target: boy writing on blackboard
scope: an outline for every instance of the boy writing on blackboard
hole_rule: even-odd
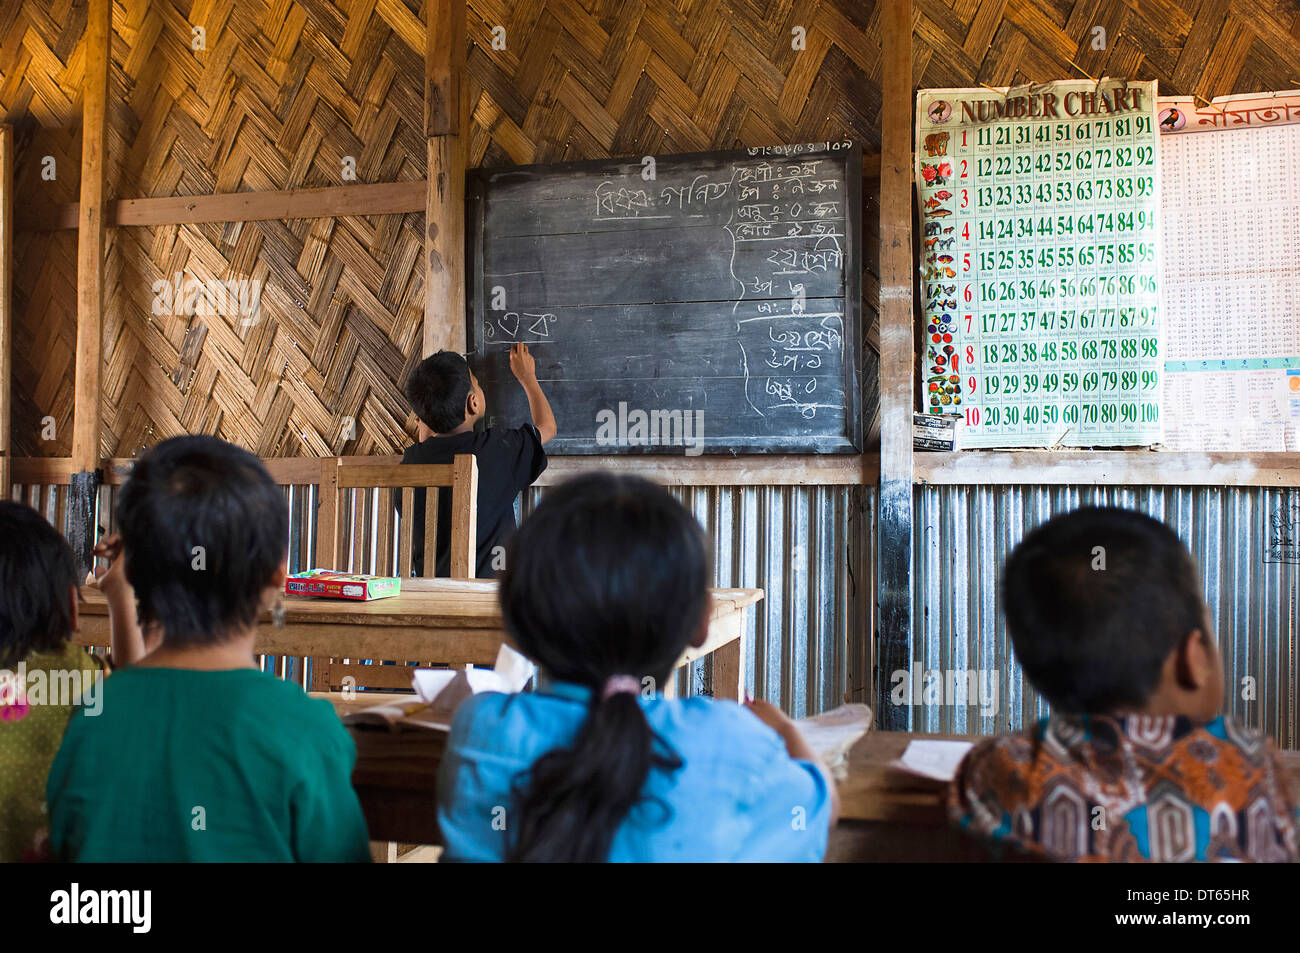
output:
[[[1007,560],[1003,582],[1007,628],[1024,676],[1052,705],[1053,714],[1028,729],[980,743],[966,757],[950,790],[951,819],[970,833],[1032,856],[1067,861],[1297,861],[1297,813],[1271,742],[1222,710],[1225,677],[1193,558],[1174,532],[1156,519],[1127,509],[1089,507],[1055,517],[1029,534]]]
[[[405,394],[418,419],[419,442],[404,452],[403,464],[451,464],[456,453],[474,453],[478,466],[476,576],[495,577],[504,569],[505,544],[515,529],[514,499],[546,469],[547,459],[543,446],[557,434],[553,411],[536,378],[535,361],[527,346],[517,342],[509,352],[510,369],[525,391],[532,421],[515,428],[474,429],[486,412],[485,394],[463,355],[441,350],[420,362],[405,383]],[[435,576],[450,575],[451,494],[440,492]],[[414,492],[413,573],[424,575],[424,548],[425,490]]]

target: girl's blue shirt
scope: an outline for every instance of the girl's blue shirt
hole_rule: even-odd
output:
[[[828,779],[815,764],[790,758],[781,737],[741,705],[702,697],[667,699],[657,695],[638,699],[654,733],[683,763],[676,771],[651,770],[640,801],[614,836],[609,860],[631,862],[820,861],[826,851],[831,805]],[[438,785],[438,816],[448,861],[503,861],[514,807],[510,789],[542,754],[571,742],[588,712],[591,690],[574,684],[554,683],[543,692],[511,695],[492,693],[473,695],[458,708],[440,769]]]

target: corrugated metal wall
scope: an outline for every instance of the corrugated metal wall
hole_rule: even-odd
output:
[[[1289,748],[1296,746],[1297,640],[1300,636],[1300,565],[1266,561],[1270,528],[1277,517],[1300,512],[1300,489],[1193,487],[942,487],[919,487],[915,492],[916,534],[913,582],[915,629],[912,658],[919,671],[910,679],[882,672],[882,682],[902,695],[928,671],[973,671],[996,687],[996,706],[979,704],[968,680],[946,699],[958,704],[908,704],[911,730],[982,733],[1018,728],[1046,713],[1046,706],[1023,679],[1010,651],[996,593],[996,579],[1007,554],[1027,531],[1057,513],[1088,504],[1124,506],[1144,512],[1173,526],[1198,561],[1224,661],[1228,688],[1225,709]]]
[[[715,557],[715,586],[764,589],[767,597],[748,613],[754,648],[747,661],[746,677],[749,693],[779,705],[795,717],[816,714],[848,700],[873,704],[870,620],[873,612],[875,580],[875,541],[876,495],[875,487],[823,486],[672,487],[673,494],[695,514],[711,540]],[[314,566],[316,491],[312,486],[284,487],[290,511],[289,572],[305,570]],[[13,496],[35,506],[65,531],[67,487],[14,487]],[[681,695],[711,692],[711,666],[704,658],[681,672],[676,689]],[[100,487],[98,521],[104,533],[112,532],[116,487]],[[268,670],[302,681],[296,661],[266,656]],[[534,487],[516,503],[519,518],[533,509],[544,490]]]
[[[863,542],[875,539],[875,488],[839,486],[672,487],[673,494],[696,515],[712,542],[715,559],[715,586],[765,589],[765,599],[749,613],[754,640],[745,675],[751,694],[778,704],[795,718],[818,713],[849,700],[873,705],[869,620],[874,600],[874,546]],[[709,692],[711,673],[707,658],[693,664],[676,686],[681,694]],[[545,489],[533,488],[523,498],[520,515],[531,511]]]
[[[1239,488],[1008,487],[937,486],[916,488],[915,511],[913,671],[881,674],[882,689],[905,706],[912,731],[985,733],[1018,728],[1046,713],[1047,707],[1025,682],[1010,652],[995,584],[1008,551],[1032,528],[1052,516],[1087,503],[1135,508],[1169,523],[1189,546],[1200,567],[1229,685],[1226,709],[1271,736],[1283,747],[1297,748],[1297,654],[1300,649],[1300,565],[1266,561],[1273,521],[1300,516],[1300,489]],[[876,487],[676,487],[671,491],[697,516],[713,543],[718,587],[763,587],[767,598],[750,612],[754,646],[745,671],[750,693],[778,704],[795,717],[815,714],[848,700],[877,704],[872,684],[877,496]],[[291,571],[311,567],[314,501],[311,487],[286,488],[291,510]],[[62,523],[66,488],[15,488],[14,494]],[[677,688],[683,694],[711,691],[711,670],[705,659],[681,676]],[[926,701],[927,673],[963,673],[945,685],[944,705]],[[113,488],[103,487],[100,496],[100,525],[111,531]],[[544,491],[536,487],[520,498],[519,515],[530,512]]]

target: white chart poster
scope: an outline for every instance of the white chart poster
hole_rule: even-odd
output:
[[[921,282],[926,338],[922,360],[922,400],[930,413],[959,413],[964,419],[964,447],[1132,446],[1152,444],[1160,437],[1161,325],[1159,316],[1158,189],[1154,82],[1064,81],[1017,89],[920,90],[917,98],[916,177],[922,226]]]
[[[1264,98],[1258,94],[1226,97],[1198,107],[1192,99],[1162,98],[1159,102],[1163,262],[1162,303],[1165,330],[1164,399],[1165,434],[1162,449],[1211,451],[1300,450],[1296,429],[1300,419],[1300,176],[1300,91]]]

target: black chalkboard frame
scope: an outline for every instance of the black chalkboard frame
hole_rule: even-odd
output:
[[[705,446],[703,455],[772,454],[846,454],[862,452],[864,437],[862,381],[863,366],[862,275],[864,264],[861,144],[847,142],[785,145],[658,155],[655,161],[674,165],[693,162],[758,160],[764,157],[824,158],[841,164],[846,193],[843,310],[845,324],[843,354],[844,433],[835,437],[797,435],[786,438],[759,435]],[[466,246],[469,269],[466,279],[468,357],[477,374],[485,346],[482,332],[488,306],[482,283],[488,200],[493,178],[505,174],[514,182],[521,177],[545,178],[575,174],[625,175],[641,169],[641,156],[560,163],[478,168],[467,170]],[[682,449],[662,446],[622,446],[614,450],[590,440],[557,438],[547,449],[553,455],[681,455]]]

